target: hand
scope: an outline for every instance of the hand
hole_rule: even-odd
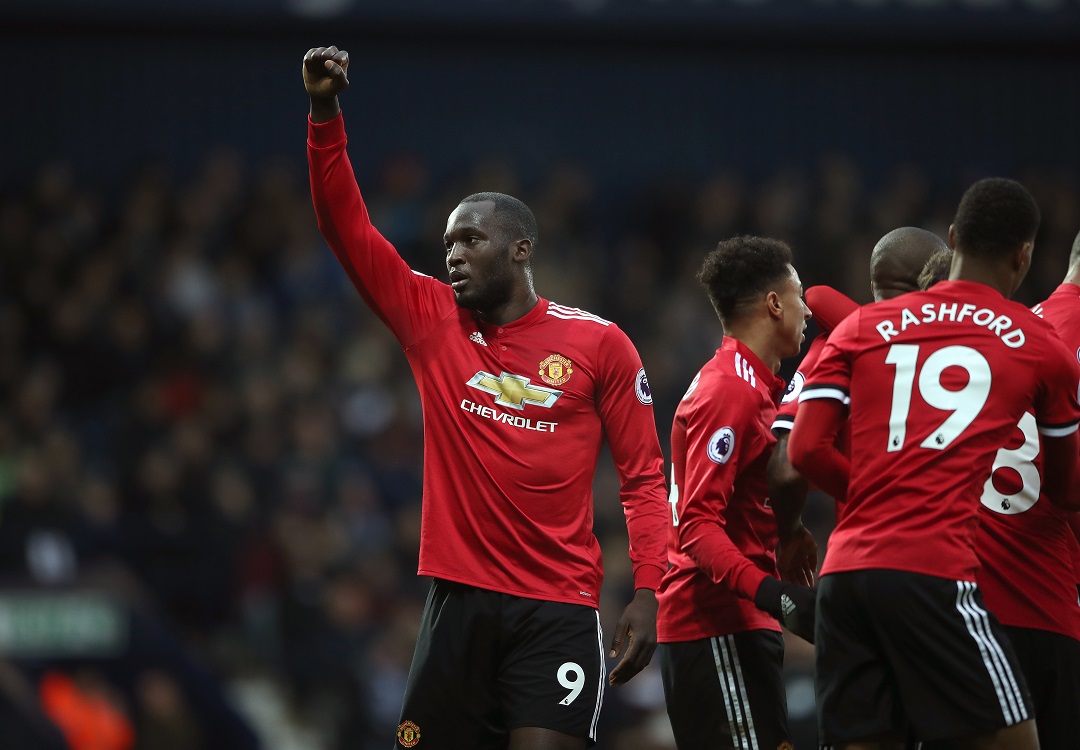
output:
[[[755,606],[777,618],[786,629],[811,643],[814,643],[814,623],[816,607],[816,589],[783,582],[775,578],[765,577],[754,597]]]
[[[627,682],[650,663],[657,644],[656,623],[658,605],[654,591],[647,589],[637,589],[633,600],[625,609],[616,628],[609,655],[615,658],[626,644],[626,653],[609,675],[609,684],[614,686]]]
[[[311,100],[312,119],[319,123],[337,116],[338,110],[337,95],[347,89],[349,85],[347,74],[349,63],[349,56],[346,51],[340,50],[336,46],[311,48],[304,57],[302,70],[305,88]]]
[[[809,531],[800,523],[796,529],[780,540],[777,553],[777,564],[781,580],[803,586],[812,587],[815,581],[814,577],[818,562],[818,548],[815,540]]]

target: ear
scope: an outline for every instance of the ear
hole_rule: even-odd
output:
[[[775,320],[779,320],[783,318],[783,303],[779,294],[773,290],[766,293],[766,306],[771,318]]]
[[[511,245],[512,259],[516,262],[526,262],[531,258],[532,252],[532,241],[526,238],[517,241]]]
[[[1014,268],[1017,272],[1026,273],[1030,266],[1033,252],[1033,240],[1023,244],[1014,257]]]
[[[948,244],[951,250],[956,250],[955,238],[954,225],[950,224],[948,232]]]

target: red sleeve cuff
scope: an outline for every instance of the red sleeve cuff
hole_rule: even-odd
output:
[[[339,144],[347,140],[342,116],[340,112],[334,119],[320,124],[314,123],[308,116],[308,145],[313,148],[328,148]]]
[[[733,584],[733,587],[736,593],[749,600],[753,600],[762,581],[766,578],[770,577],[769,574],[754,566],[748,566]]]
[[[635,569],[634,574],[635,589],[646,589],[657,591],[659,588],[665,572],[663,568],[649,564],[643,564]]]

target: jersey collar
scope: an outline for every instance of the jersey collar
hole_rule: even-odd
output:
[[[547,311],[549,303],[546,299],[538,296],[538,300],[532,309],[523,316],[513,321],[499,325],[491,325],[473,316],[484,338],[496,338],[508,336],[527,328],[542,320]]]
[[[741,355],[753,369],[756,381],[755,387],[774,403],[778,403],[786,388],[787,383],[779,377],[746,345],[741,340],[725,335],[722,340],[721,346],[718,352],[735,352]]]

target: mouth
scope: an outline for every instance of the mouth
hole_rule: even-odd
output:
[[[468,277],[460,271],[452,270],[449,274],[449,278],[451,287],[456,290],[460,289],[468,282]]]

